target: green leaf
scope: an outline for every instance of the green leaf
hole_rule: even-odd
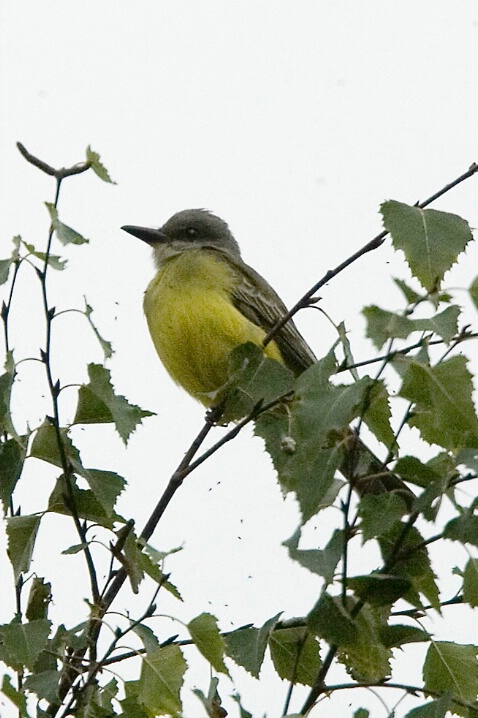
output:
[[[225,636],[227,654],[231,658],[257,679],[258,678],[264,658],[266,648],[271,634],[281,614],[278,614],[267,621],[260,629],[253,627],[240,628],[230,633]]]
[[[21,240],[21,242],[25,247],[30,254],[38,258],[43,262],[45,262],[54,269],[58,271],[64,270],[67,264],[67,260],[63,260],[60,256],[46,253],[41,251],[36,250],[33,244],[28,243]]]
[[[436,582],[436,577],[432,569],[427,549],[423,544],[424,539],[416,527],[407,525],[402,522],[394,525],[386,535],[378,538],[383,559],[386,563],[394,551],[398,541],[400,546],[399,559],[389,568],[388,573],[406,578],[411,582],[412,586],[403,597],[413,605],[422,608],[422,603],[418,594],[423,594],[437,611],[440,611],[440,602],[438,588]]]
[[[293,375],[284,365],[265,356],[261,348],[249,342],[236,347],[230,354],[228,371],[229,379],[225,389],[221,389],[220,394],[227,396],[221,420],[226,421],[238,420],[249,414],[258,403],[266,404],[287,393],[292,391],[293,381]]]
[[[92,169],[102,181],[113,184],[117,184],[111,179],[107,170],[103,164],[100,160],[100,155],[91,148],[91,146],[88,146],[86,152],[86,160],[91,163],[91,167]]]
[[[419,294],[404,281],[398,278],[392,279],[402,292],[408,304],[415,304],[423,298]]]
[[[370,604],[380,606],[391,606],[395,601],[404,596],[411,586],[411,582],[406,578],[382,574],[383,573],[370,573],[372,574],[348,578],[347,584],[361,600]]]
[[[478,309],[478,275],[473,281],[471,285],[469,290],[470,294],[470,296],[476,308]]]
[[[101,505],[108,516],[114,515],[114,508],[117,499],[124,489],[126,485],[126,480],[114,472],[94,469],[89,469],[81,471],[81,475],[85,478],[98,501]]]
[[[30,691],[35,692],[39,699],[43,699],[51,703],[57,702],[59,699],[59,693],[58,689],[60,680],[62,675],[60,671],[53,670],[49,670],[28,676],[25,681],[25,688]]]
[[[11,370],[7,370],[4,374],[0,376],[0,429],[6,434],[16,437],[16,433],[12,423],[10,409],[11,391],[14,379],[14,369],[12,365]]]
[[[445,538],[462,543],[468,543],[478,547],[478,516],[468,512],[465,512],[460,516],[448,522],[445,527],[443,534]]]
[[[8,281],[9,273],[10,268],[13,263],[12,257],[7,259],[0,260],[0,286]]]
[[[296,627],[273,631],[269,640],[269,646],[273,663],[279,677],[284,680],[305,685],[312,686],[316,679],[321,664],[320,655],[320,644],[312,634],[304,627]]]
[[[0,634],[3,639],[3,645],[4,651],[3,660],[9,665],[16,670],[20,670],[25,666],[30,670],[34,670],[34,665],[37,658],[46,645],[51,627],[51,621],[44,619],[35,620],[22,624],[15,619],[9,624],[5,624],[0,627]]]
[[[392,625],[387,625],[380,629],[379,633],[382,644],[388,648],[398,647],[407,643],[420,642],[425,642],[429,641],[431,637],[429,633],[415,626],[404,625],[400,624],[396,624]]]
[[[58,444],[58,436],[55,427],[46,419],[42,425],[37,430],[30,449],[30,456],[37,458],[52,464],[57,467],[63,468],[62,458]],[[60,427],[59,431],[61,444],[66,457],[79,466],[81,466],[80,454],[78,450],[73,444],[68,435],[68,429]]]
[[[60,221],[58,217],[58,211],[54,204],[46,202],[45,204],[50,215],[52,226],[58,239],[63,245],[72,244],[79,245],[89,243],[89,240],[85,238],[75,230]]]
[[[465,602],[474,607],[478,606],[478,558],[470,558],[467,563],[464,574],[463,591],[463,598]]]
[[[216,617],[208,613],[202,613],[188,623],[188,629],[195,644],[200,652],[217,672],[224,673],[229,676],[229,672],[224,662],[225,642],[219,631]]]
[[[423,438],[430,443],[435,443],[449,450],[453,450],[478,446],[478,422],[472,398],[473,387],[471,375],[467,368],[467,359],[463,356],[455,356],[433,367],[413,359],[401,358],[394,361],[394,365],[398,360],[406,369],[399,395],[414,403],[414,414],[408,423],[418,428]]]
[[[358,509],[358,513],[362,520],[360,527],[362,531],[363,539],[364,543],[372,538],[380,536],[389,532],[392,527],[408,512],[408,508],[402,498],[395,493],[384,493],[382,494],[371,494],[363,496],[360,501]]]
[[[140,638],[146,651],[150,653],[155,651],[160,648],[160,645],[158,639],[152,630],[147,626],[143,624],[138,624],[132,623],[131,626],[132,631]]]
[[[45,579],[37,576],[34,576],[32,581],[25,615],[29,621],[33,621],[37,619],[43,619],[47,618],[48,612],[48,607],[52,599],[51,596],[51,585],[49,582],[45,582]]]
[[[355,619],[356,633],[356,641],[351,645],[344,648],[339,655],[339,661],[346,666],[347,670],[357,682],[381,683],[390,675],[390,663],[392,656],[392,650],[383,646],[380,640],[380,633],[386,623],[384,617],[388,615],[388,611],[365,605]]]
[[[395,466],[395,472],[403,479],[424,488],[426,487],[439,478],[439,475],[428,465],[421,462],[417,457],[411,456],[404,456],[399,459]]]
[[[93,312],[93,308],[88,304],[85,297],[85,315],[90,325],[102,348],[106,360],[107,359],[111,358],[114,352],[111,343],[103,338],[99,332],[96,326],[93,322],[91,316]]]
[[[169,645],[147,653],[143,658],[138,697],[139,703],[145,706],[146,710],[154,715],[174,715],[182,711],[182,704],[180,698],[180,694],[187,665],[179,646]]]
[[[241,696],[237,693],[230,696],[238,705],[240,714],[240,718],[253,718],[252,714],[245,709],[242,705],[241,700]]]
[[[369,718],[369,711],[365,709],[361,708],[359,708],[354,712],[353,717],[354,718]]]
[[[102,526],[113,529],[114,521],[125,521],[119,514],[108,515],[91,490],[87,490],[79,489],[73,479],[71,479],[71,487],[77,513],[80,518],[98,523]],[[70,499],[69,493],[64,476],[60,476],[57,480],[56,484],[49,498],[48,507],[48,511],[66,515],[71,515],[71,510],[69,505]]]
[[[207,697],[200,689],[193,689],[193,693],[198,697],[206,711],[208,718],[225,718],[228,714],[226,710],[222,707],[222,702],[217,689],[219,681],[218,677],[211,677],[210,684]]]
[[[147,545],[144,550],[140,554],[138,558],[140,567],[143,571],[172,595],[179,600],[182,601],[182,597],[177,587],[168,580],[165,580],[165,575],[161,569],[157,564],[148,551]]]
[[[391,411],[388,391],[384,382],[380,380],[374,380],[371,386],[368,396],[368,403],[363,417],[366,424],[379,441],[383,443],[390,449],[396,449],[395,434],[391,425]]]
[[[467,222],[457,215],[430,209],[422,209],[394,201],[387,201],[380,206],[385,228],[391,233],[394,247],[403,251],[412,273],[429,293],[438,291],[445,273],[449,270],[472,239],[472,234]]]
[[[7,698],[15,705],[18,710],[20,718],[28,718],[26,697],[23,692],[18,691],[11,683],[11,677],[6,674],[3,676],[2,687],[2,691]]]
[[[124,686],[126,697],[120,702],[123,712],[120,718],[151,718],[151,713],[145,711],[139,702],[139,691],[140,681],[125,681]]]
[[[289,540],[285,541],[281,544],[287,547],[289,552],[289,557],[313,573],[323,576],[327,585],[333,582],[335,574],[335,570],[342,555],[344,542],[342,530],[335,530],[330,540],[325,549],[299,549],[298,547],[301,535],[300,527]]]
[[[110,372],[101,365],[95,364],[89,364],[88,371],[90,383],[80,387],[78,404],[74,421],[75,424],[101,423],[114,423],[115,427],[126,445],[129,437],[143,418],[154,415],[153,412],[143,410],[139,407],[128,402],[124,396],[115,394],[110,377]]]
[[[444,311],[429,318],[413,320],[404,316],[384,310],[376,306],[371,306],[364,308],[363,313],[367,320],[367,335],[379,349],[391,338],[405,339],[414,332],[431,332],[437,334],[448,344],[458,331],[458,318],[461,311],[457,305],[447,307]]]
[[[374,305],[363,308],[362,312],[367,322],[367,337],[371,339],[379,350],[390,338],[399,338],[406,339],[414,330],[413,325],[413,321],[406,317],[384,310]]]
[[[330,645],[335,644],[342,647],[354,645],[358,638],[358,630],[355,622],[343,606],[340,598],[323,593],[316,604],[307,617],[307,623],[310,629],[319,637],[325,639]]]
[[[449,715],[448,711],[452,706],[452,700],[449,694],[446,694],[436,700],[429,702],[409,711],[404,718],[445,718]],[[471,714],[468,718],[472,718]]]
[[[286,492],[294,491],[299,502],[304,523],[335,498],[337,485],[334,481],[334,474],[343,465],[344,456],[343,435],[352,419],[361,414],[372,386],[368,376],[351,385],[333,385],[328,381],[336,366],[335,356],[331,353],[307,370],[297,379],[295,396],[288,406],[289,416],[276,417],[271,415],[259,417],[256,423],[256,433],[264,438],[278,474],[282,489]],[[293,451],[283,449],[285,435],[292,439]]]
[[[3,504],[5,513],[9,506],[11,497],[13,492],[22,472],[26,452],[23,446],[15,439],[9,439],[0,442],[0,499]]]
[[[122,564],[128,575],[133,593],[137,594],[140,585],[144,577],[144,571],[142,567],[141,554],[141,549],[138,543],[138,539],[135,535],[134,531],[130,530],[126,538],[123,549],[123,559]]]
[[[17,582],[21,574],[29,571],[32,555],[36,538],[41,519],[41,516],[33,515],[16,516],[6,519],[6,527],[8,539],[8,555],[14,571],[15,582]]]
[[[428,650],[423,669],[423,677],[426,689],[443,693],[449,691],[453,697],[464,701],[475,702],[478,694],[478,676],[477,647],[473,645],[465,645],[443,641],[432,643]],[[453,711],[465,716],[469,715],[465,709],[453,702]]]

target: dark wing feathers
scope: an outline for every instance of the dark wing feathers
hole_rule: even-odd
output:
[[[237,268],[236,279],[232,293],[232,300],[235,307],[250,321],[263,328],[266,332],[270,331],[281,318],[287,313],[287,309],[282,300],[263,277],[253,269],[242,262],[239,264],[236,259],[229,256],[229,261],[233,260],[232,264]],[[297,376],[318,360],[298,330],[293,321],[289,320],[274,336],[274,340],[278,346],[284,359],[286,366]]]

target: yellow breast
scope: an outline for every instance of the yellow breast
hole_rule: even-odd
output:
[[[251,322],[234,307],[231,300],[231,291],[237,279],[232,267],[214,253],[206,249],[186,250],[166,262],[148,286],[144,300],[144,309],[152,339],[160,359],[175,382],[208,407],[214,400],[214,393],[224,385],[228,378],[228,359],[232,350],[241,343],[250,342],[260,345],[265,336],[265,331]],[[272,342],[266,348],[267,355],[277,360],[283,361],[278,347]]]

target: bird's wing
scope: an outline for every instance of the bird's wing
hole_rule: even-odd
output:
[[[231,295],[234,306],[248,319],[268,333],[287,312],[287,309],[282,300],[262,276],[243,262],[228,254],[228,263],[233,269],[235,280]],[[286,365],[295,375],[299,375],[318,360],[298,330],[293,321],[289,320],[276,334],[273,338],[280,350]]]

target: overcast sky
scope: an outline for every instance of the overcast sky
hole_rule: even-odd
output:
[[[80,307],[85,294],[103,333],[113,341],[116,353],[109,365],[117,391],[157,415],[136,432],[126,452],[107,426],[74,431],[85,465],[116,470],[130,482],[119,509],[142,525],[171,473],[202,424],[203,410],[169,380],[155,355],[142,312],[142,295],[154,271],[146,246],[118,229],[124,224],[159,225],[180,208],[207,207],[227,220],[242,248],[244,258],[268,278],[289,305],[294,302],[326,272],[380,232],[379,203],[390,198],[411,203],[430,195],[478,161],[478,7],[475,1],[411,0],[226,0],[110,0],[68,3],[61,0],[25,0],[0,7],[2,257],[8,255],[11,236],[18,234],[43,249],[49,221],[43,202],[53,200],[54,183],[25,162],[14,146],[18,139],[33,153],[56,167],[82,161],[87,144],[100,153],[117,186],[107,186],[90,173],[65,182],[60,203],[60,217],[90,239],[90,246],[54,250],[69,258],[69,271],[55,278],[50,293],[57,308]],[[186,481],[152,541],[159,548],[186,547],[166,565],[187,600],[182,608],[168,600],[160,610],[188,620],[205,609],[217,614],[224,630],[252,621],[259,625],[282,609],[286,618],[308,612],[318,594],[321,583],[289,561],[281,544],[298,526],[298,513],[291,497],[284,502],[261,442],[246,431]],[[321,306],[338,322],[344,319],[359,357],[368,355],[359,309],[372,302],[391,309],[402,306],[390,276],[408,276],[402,259],[388,245],[354,265],[321,292]],[[40,575],[53,573],[60,594],[66,574],[71,585],[72,606],[53,605],[53,615],[72,624],[84,616],[81,560],[44,553],[56,531],[59,550],[77,541],[67,519],[47,519],[34,566]],[[85,381],[87,361],[101,361],[101,352],[80,318],[72,315],[55,329],[56,366],[64,384]],[[11,315],[17,359],[34,354],[42,344],[38,292],[33,275],[26,273],[18,288],[21,296]],[[253,716],[280,714],[287,687],[277,687],[267,667],[259,685],[238,670],[238,688]],[[49,409],[39,368],[27,365],[16,398],[20,427],[26,417],[34,427]],[[443,198],[435,207],[462,214],[474,228],[478,225],[476,179]],[[54,474],[30,462],[30,483],[18,492],[24,514],[40,509],[39,496],[53,486]],[[335,337],[324,317],[311,310],[298,321],[318,356],[327,351]],[[367,693],[342,695],[333,708],[349,716],[361,704],[381,715],[378,700]],[[450,280],[454,287],[469,284],[478,253],[472,249]],[[334,519],[309,526],[309,546],[324,546]],[[443,627],[433,626],[451,640],[476,641],[463,622]],[[208,671],[201,663],[187,681],[207,692]],[[201,714],[197,698],[185,695],[187,718]],[[65,422],[72,418],[73,390],[63,404]],[[139,613],[150,597],[147,592],[133,607]],[[327,715],[331,706],[326,702],[316,715]],[[232,690],[226,680],[221,691],[225,698]],[[412,706],[406,700],[396,714]]]

